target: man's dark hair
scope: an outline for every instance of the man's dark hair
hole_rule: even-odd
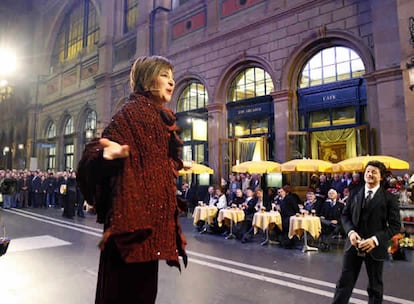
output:
[[[382,178],[384,177],[387,170],[385,166],[382,162],[375,160],[371,160],[373,161],[370,161],[366,164],[365,169],[369,166],[373,166],[379,169]],[[364,171],[365,173],[365,170]]]

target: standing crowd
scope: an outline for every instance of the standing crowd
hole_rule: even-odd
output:
[[[84,212],[83,208],[84,200],[82,195],[77,186],[76,179],[76,173],[73,171],[68,171],[56,172],[52,170],[43,171],[39,170],[30,171],[28,170],[0,170],[0,189],[2,206],[4,209],[15,208],[63,208],[63,216],[70,219],[74,218],[75,214],[80,217],[84,217]]]

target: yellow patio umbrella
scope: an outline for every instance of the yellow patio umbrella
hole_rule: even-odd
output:
[[[276,162],[272,161],[268,161],[261,160],[257,161],[246,161],[232,167],[232,172],[241,173],[259,174],[270,173],[280,172],[280,164]]]
[[[354,171],[356,172],[360,172],[364,171],[366,164],[370,161],[375,160],[379,161],[383,163],[387,169],[394,170],[406,170],[410,167],[409,163],[403,160],[391,156],[383,155],[369,155],[365,156],[360,156],[354,157],[341,161],[336,164],[340,169],[341,171],[346,172],[350,172]]]
[[[184,168],[179,171],[179,175],[192,174],[214,174],[214,170],[211,168],[202,164],[188,162],[184,162]]]
[[[292,160],[291,160],[281,164],[281,171],[284,172],[332,172],[334,164],[330,162],[317,159],[294,159]]]

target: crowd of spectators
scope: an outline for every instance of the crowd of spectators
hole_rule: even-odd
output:
[[[0,170],[0,191],[1,195],[0,200],[3,209],[16,208],[61,208],[63,212],[62,216],[72,219],[76,215],[80,217],[84,217],[84,209],[83,211],[84,200],[82,195],[77,186],[76,179],[76,173],[73,171],[62,171],[56,172],[53,170],[42,171],[38,170],[31,171],[27,170]]]
[[[219,186],[210,185],[205,193],[200,193],[196,191],[192,191],[188,184],[184,185],[184,190],[177,195],[187,195],[182,197],[187,200],[191,213],[198,201],[202,201],[206,205],[215,206],[219,209],[233,207],[243,209],[245,213],[245,220],[233,227],[233,231],[244,244],[252,238],[252,221],[254,213],[263,210],[276,210],[280,212],[282,220],[282,231],[275,227],[273,234],[277,241],[286,248],[294,247],[295,239],[288,239],[289,221],[290,217],[296,214],[305,213],[313,214],[321,218],[322,232],[320,241],[324,242],[328,238],[345,238],[341,223],[341,213],[350,195],[364,186],[362,176],[358,173],[335,173],[333,174],[312,174],[306,196],[301,199],[293,190],[292,185],[286,184],[279,188],[267,187],[261,188],[262,177],[257,174],[231,174],[226,182]],[[407,173],[402,176],[395,176],[389,171],[383,182],[388,191],[396,195],[402,205],[411,202],[411,194],[410,175]],[[209,231],[223,233],[223,230],[218,229],[216,221]],[[206,223],[200,222],[199,229]]]

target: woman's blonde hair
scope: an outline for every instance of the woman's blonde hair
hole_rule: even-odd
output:
[[[131,69],[130,76],[130,84],[131,90],[135,93],[146,95],[148,94],[153,84],[156,77],[160,74],[162,69],[169,69],[173,72],[173,65],[170,60],[164,57],[160,56],[141,56],[136,59]]]

